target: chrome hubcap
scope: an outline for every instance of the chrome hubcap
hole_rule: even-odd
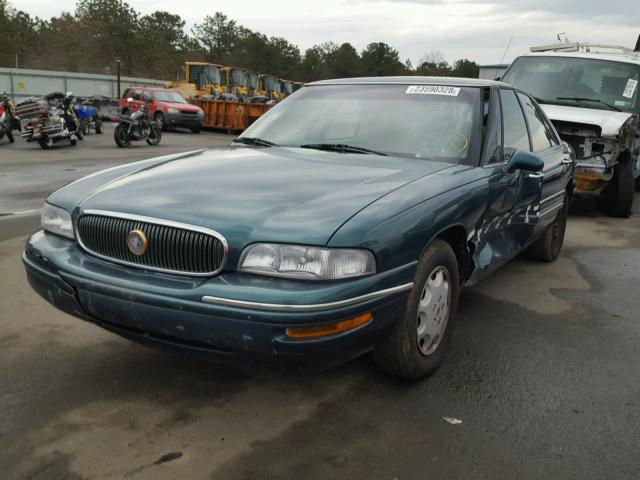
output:
[[[420,351],[423,355],[429,355],[436,350],[444,334],[449,317],[450,295],[450,277],[448,271],[443,267],[436,267],[429,276],[422,291],[418,306],[417,319],[417,344]]]

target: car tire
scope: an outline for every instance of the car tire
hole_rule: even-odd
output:
[[[536,260],[544,262],[552,262],[557,259],[561,251],[566,231],[566,227],[569,208],[569,201],[568,196],[565,192],[563,207],[558,212],[553,222],[545,231],[529,248],[527,252],[528,256]]]
[[[154,120],[158,126],[159,126],[162,131],[166,131],[168,129],[167,128],[165,120],[163,113],[159,112],[157,112],[154,116]]]
[[[436,240],[428,246],[419,259],[413,286],[407,300],[403,317],[393,325],[390,331],[374,349],[373,358],[380,369],[392,375],[407,379],[418,379],[433,373],[441,363],[451,336],[457,307],[460,287],[458,263],[454,252],[449,244],[442,240]]]
[[[191,128],[191,132],[194,134],[199,134],[201,132],[201,128],[199,127],[194,127],[196,128]]]
[[[38,139],[38,142],[42,149],[50,149],[53,145],[53,139],[47,136],[43,136]]]
[[[625,152],[628,153],[622,155],[619,162],[614,168],[614,173],[611,180],[598,199],[598,209],[608,216],[623,218],[627,218],[631,215],[636,186],[633,171],[632,164],[629,160],[629,152]]]

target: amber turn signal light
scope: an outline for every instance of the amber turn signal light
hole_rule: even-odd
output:
[[[286,329],[286,334],[289,338],[298,339],[308,339],[333,335],[356,328],[369,322],[372,317],[372,313],[366,313],[356,317],[333,324],[324,326],[310,327],[290,327]]]

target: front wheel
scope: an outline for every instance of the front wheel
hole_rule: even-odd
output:
[[[160,143],[162,134],[159,125],[155,124],[152,124],[150,128],[149,136],[146,140],[147,143],[152,146],[156,146]]]
[[[424,252],[420,258],[414,279],[414,284],[407,300],[404,315],[391,329],[387,335],[374,349],[373,356],[378,366],[384,371],[393,375],[409,379],[416,379],[429,375],[435,371],[443,359],[452,331],[457,305],[460,285],[458,263],[454,252],[449,244],[442,240],[435,240]]]
[[[600,210],[608,216],[626,218],[630,216],[632,212],[632,207],[635,193],[634,192],[636,186],[634,180],[632,163],[629,158],[628,152],[620,157],[619,162],[614,168],[614,173],[611,180],[598,199],[598,206]]]
[[[154,117],[154,119],[155,123],[159,126],[162,131],[166,131],[168,129],[167,128],[165,120],[163,113],[159,112],[157,112]]]
[[[557,259],[561,251],[565,235],[569,205],[568,204],[568,196],[565,192],[563,207],[558,212],[552,224],[547,229],[540,238],[535,241],[529,248],[527,253],[533,259],[545,262],[552,262]]]
[[[130,146],[130,141],[129,136],[127,130],[127,126],[123,124],[119,124],[114,131],[114,140],[118,147],[123,148]]]

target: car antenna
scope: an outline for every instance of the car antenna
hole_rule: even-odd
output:
[[[514,36],[511,36],[508,42],[502,57],[500,62],[498,63],[502,64],[504,60],[504,59],[512,41],[513,37]]]

